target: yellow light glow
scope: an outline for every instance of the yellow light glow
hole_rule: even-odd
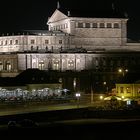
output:
[[[103,98],[103,96],[100,96],[101,101]]]
[[[120,69],[117,71],[121,73],[122,71],[122,69]]]

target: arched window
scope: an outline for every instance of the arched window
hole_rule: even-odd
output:
[[[10,40],[9,44],[12,45],[12,40]]]
[[[9,71],[12,69],[10,61],[7,61],[6,64],[6,70]]]
[[[114,28],[119,28],[119,24],[118,23],[114,23]]]
[[[53,64],[53,69],[55,70],[59,70],[59,61],[57,60],[55,60]]]
[[[74,70],[74,61],[73,60],[69,60],[68,63],[68,69],[72,70],[73,68]]]
[[[18,43],[18,40],[15,40],[15,45],[19,44]]]
[[[33,46],[31,46],[31,51],[33,51]]]
[[[5,40],[5,45],[7,45],[7,40]]]
[[[40,70],[44,70],[44,61],[40,61],[38,65],[38,67]]]
[[[112,24],[111,23],[107,23],[107,28],[112,28]]]

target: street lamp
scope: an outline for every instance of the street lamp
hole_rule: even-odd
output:
[[[121,72],[124,77],[124,74],[128,72],[128,69],[124,69],[120,68],[119,67],[118,71],[120,74]]]
[[[100,96],[100,100],[104,99],[103,98],[103,96]]]
[[[76,93],[75,95],[77,99],[77,108],[79,108],[79,102],[81,94],[80,93]]]

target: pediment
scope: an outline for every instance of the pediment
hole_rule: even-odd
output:
[[[62,20],[68,18],[67,16],[57,9],[55,11],[50,18],[49,17],[48,23],[57,21]]]

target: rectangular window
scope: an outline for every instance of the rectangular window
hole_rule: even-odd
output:
[[[90,28],[90,23],[85,23],[85,28]]]
[[[122,87],[120,87],[120,93],[124,93],[124,88]]]
[[[83,23],[78,23],[78,28],[83,28]]]
[[[100,23],[100,28],[105,28],[105,24],[104,23]]]
[[[32,39],[31,42],[31,44],[35,44],[35,40]]]
[[[112,28],[112,24],[111,23],[107,23],[107,28]]]
[[[130,93],[131,91],[130,87],[127,87],[126,90],[127,93]]]
[[[62,40],[59,40],[59,44],[62,44]]]
[[[93,27],[92,25],[93,28],[97,28],[97,23],[93,23]]]
[[[45,44],[49,44],[49,40],[45,40]]]
[[[68,28],[68,24],[66,22],[66,28]]]
[[[55,70],[59,70],[59,64],[58,63],[54,63],[53,66],[54,71]]]

